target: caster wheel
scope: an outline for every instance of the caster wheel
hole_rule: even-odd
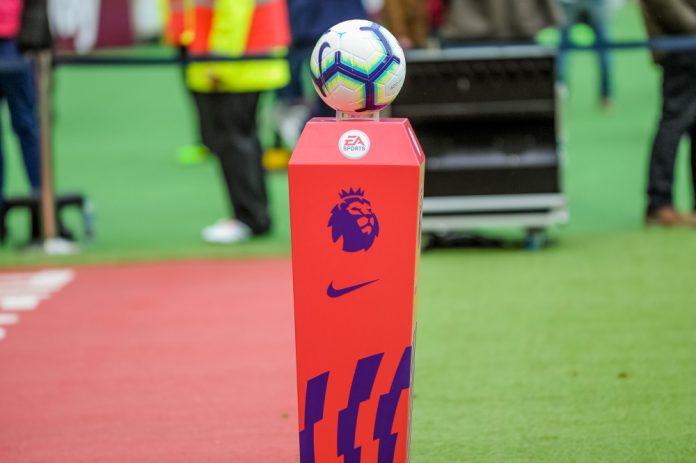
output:
[[[525,244],[526,249],[532,251],[536,251],[541,249],[545,247],[548,242],[547,232],[543,229],[528,229]]]

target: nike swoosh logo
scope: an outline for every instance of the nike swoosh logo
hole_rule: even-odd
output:
[[[333,280],[330,284],[327,289],[327,295],[332,298],[337,298],[347,294],[361,288],[378,281],[378,279],[374,280],[347,287],[338,289],[333,286]]]

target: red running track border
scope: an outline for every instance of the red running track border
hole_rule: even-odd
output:
[[[298,461],[296,404],[290,261],[196,262],[77,268],[74,280],[33,312],[21,313],[21,323],[8,327],[6,338],[0,341],[0,460],[4,463],[124,463],[229,462],[256,463],[293,463]]]

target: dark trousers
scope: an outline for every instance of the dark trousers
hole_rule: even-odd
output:
[[[675,161],[681,139],[686,135],[690,135],[691,147],[691,159],[692,181],[696,192],[696,53],[675,53],[667,56],[663,63],[663,75],[662,94],[663,98],[662,113],[657,132],[654,139],[649,167],[648,200],[648,210],[652,211],[672,205],[672,193]]]
[[[19,139],[24,165],[29,182],[34,192],[40,188],[41,182],[40,174],[39,133],[38,123],[35,111],[36,107],[36,93],[35,82],[30,64],[23,60],[13,40],[0,39],[0,103],[7,100],[12,126]],[[3,200],[4,184],[4,158],[2,146],[2,133],[0,130],[0,204]]]
[[[256,117],[259,93],[202,93],[194,92],[194,96],[200,119],[203,142],[218,158],[226,186],[232,211],[236,219],[248,225],[255,234],[266,233],[270,227],[270,220],[264,170],[262,164],[262,152],[258,136]]]

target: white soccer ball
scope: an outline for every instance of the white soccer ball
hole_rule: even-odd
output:
[[[367,114],[382,110],[396,98],[404,82],[406,73],[406,64],[403,51],[395,37],[383,27],[373,22],[365,20],[350,20],[335,25],[320,37],[313,51],[310,63],[310,70],[313,84],[322,99],[330,106],[339,111],[352,114]]]

